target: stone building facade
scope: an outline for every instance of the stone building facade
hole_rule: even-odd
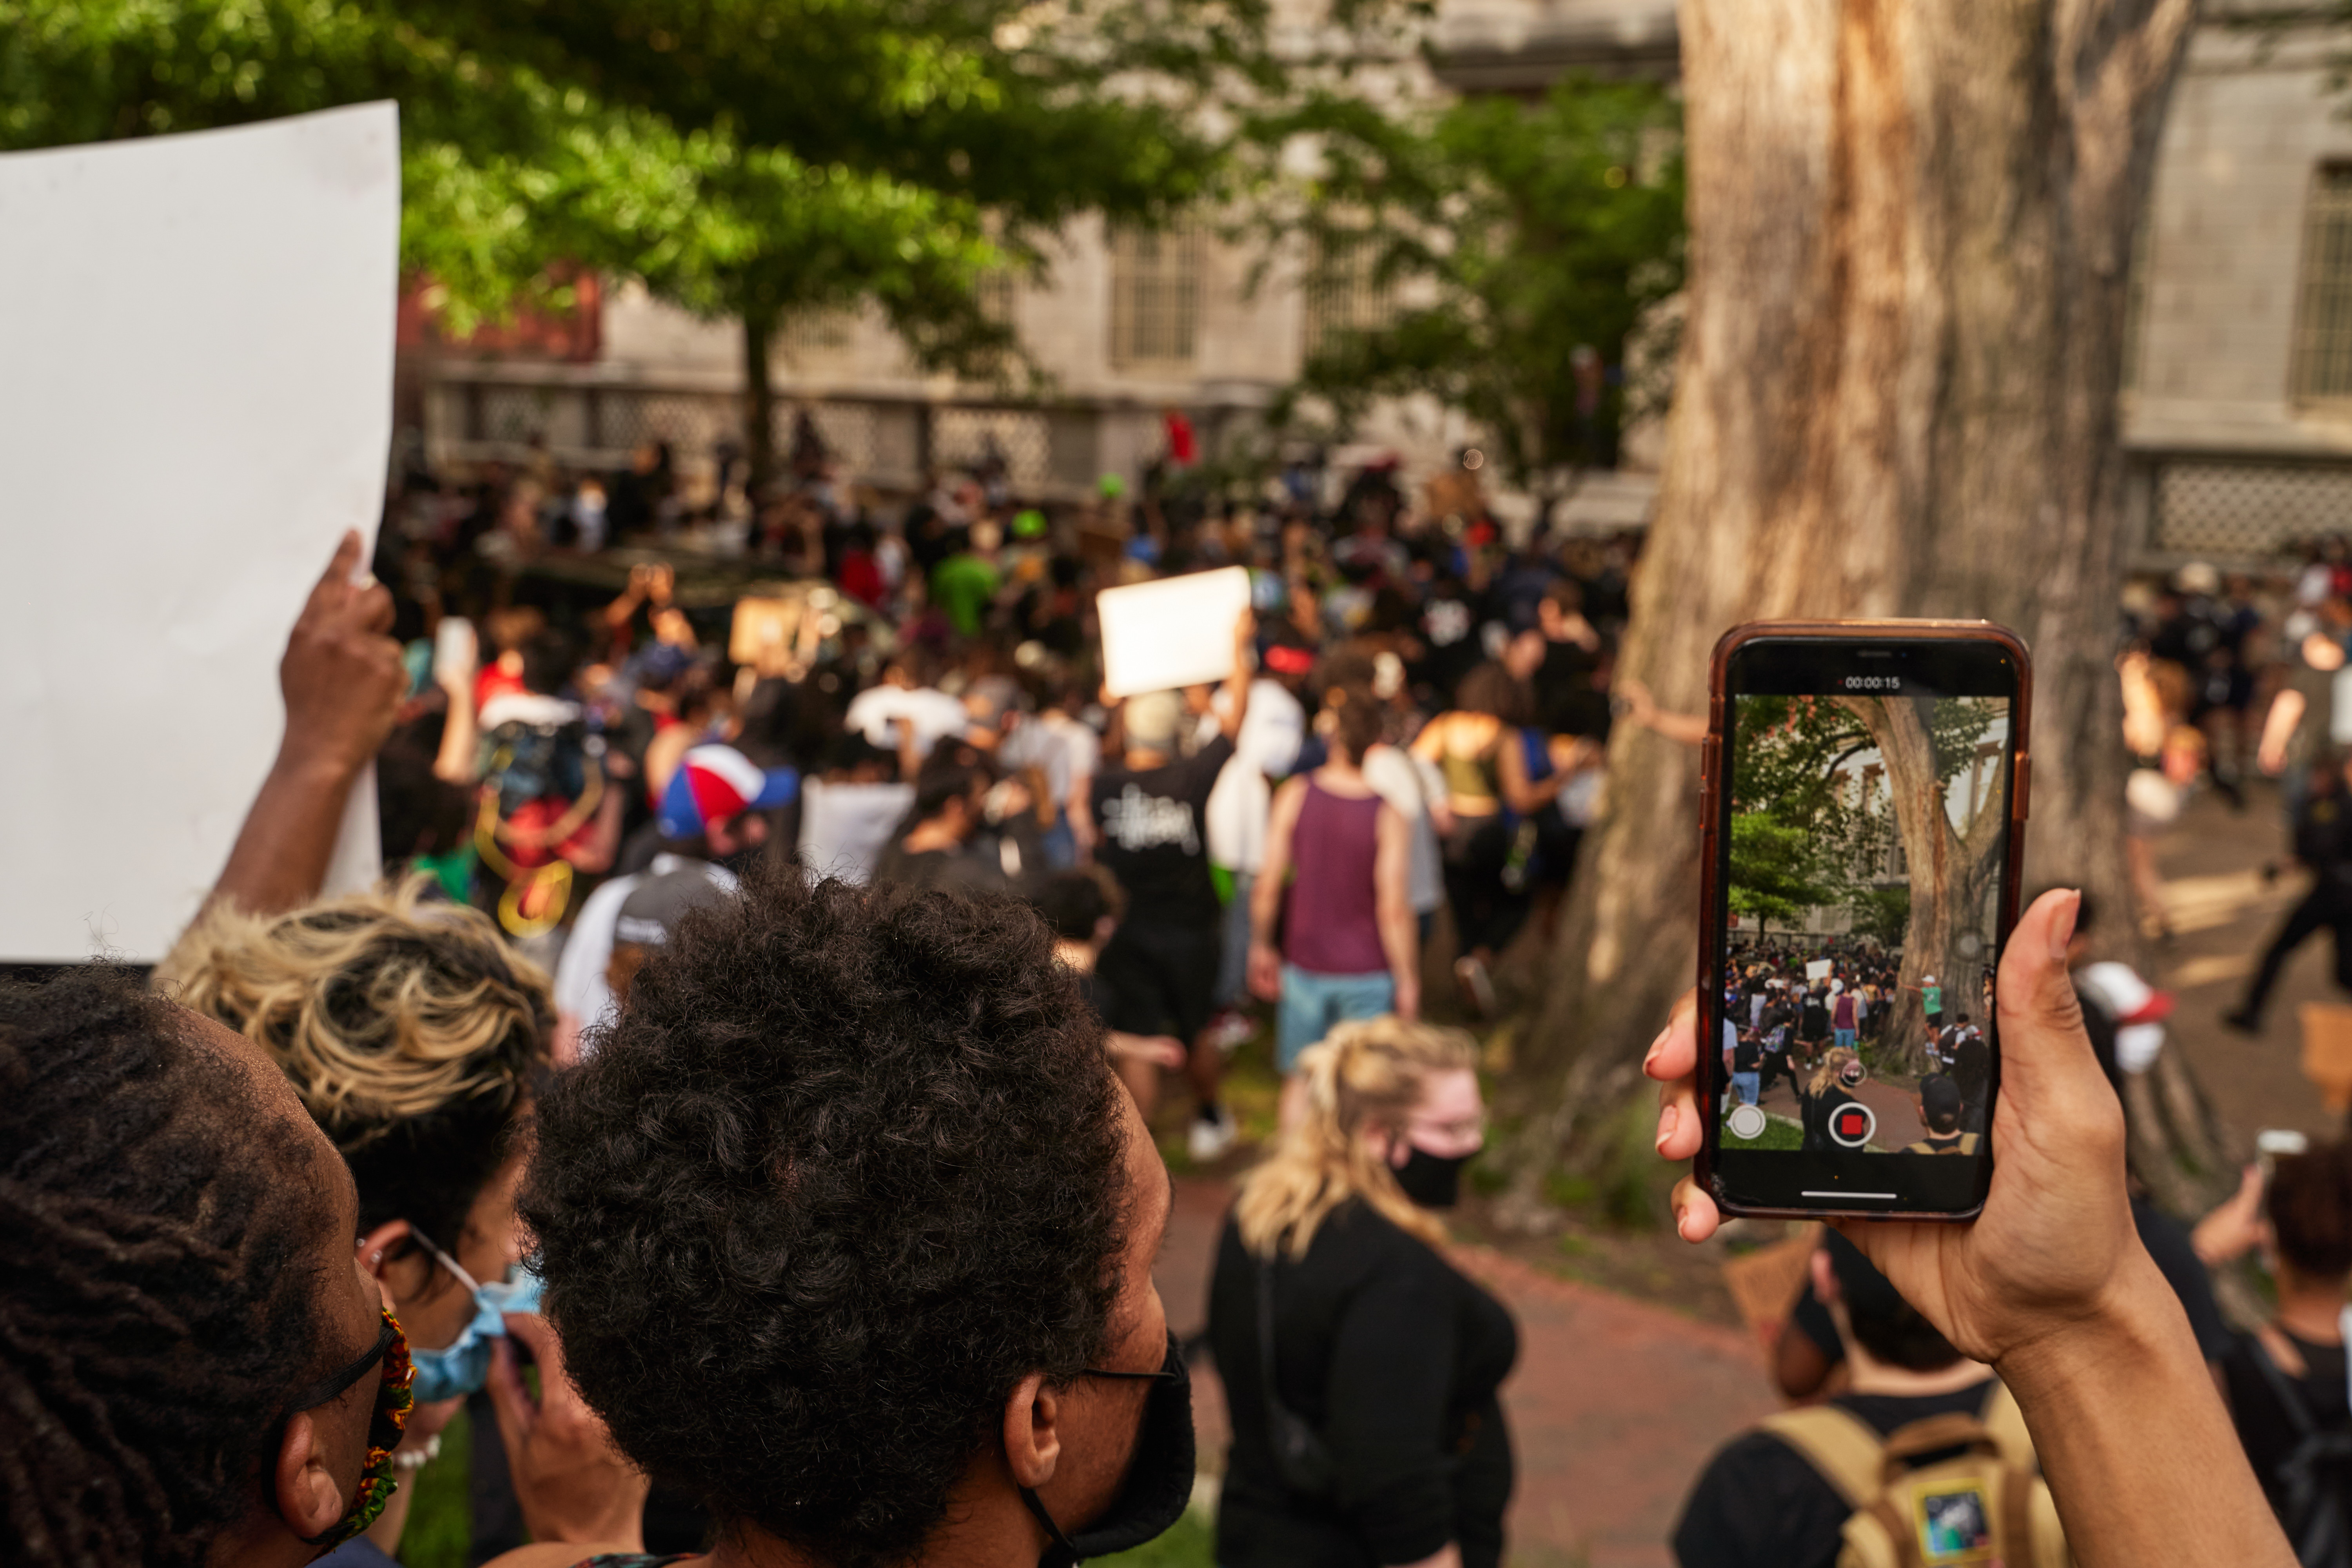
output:
[[[2352,527],[2352,97],[2328,85],[2352,42],[2341,29],[2252,26],[2268,0],[2221,0],[2195,36],[2169,110],[2150,208],[2134,261],[2124,429],[2134,461],[2132,529],[2143,562],[2257,562],[2294,541]],[[805,408],[854,469],[887,486],[913,484],[923,467],[971,461],[992,444],[1032,494],[1076,496],[1108,472],[1130,479],[1160,451],[1162,410],[1185,409],[1213,456],[1256,438],[1256,416],[1294,375],[1317,333],[1360,318],[1365,300],[1307,295],[1293,265],[1260,268],[1261,256],[1203,229],[1164,237],[1117,233],[1087,219],[1065,231],[1045,276],[1004,283],[1000,302],[1052,389],[1045,399],[1009,399],[994,389],[921,374],[879,321],[857,317],[793,322],[774,350],[783,422]],[[619,463],[637,440],[667,437],[689,466],[738,421],[741,349],[732,323],[698,321],[624,286],[604,294],[596,358],[585,363],[521,358],[439,359],[424,369],[427,449],[440,458],[519,454],[534,436],[572,462]],[[1671,79],[1678,68],[1673,0],[1443,0],[1435,22],[1426,89],[1534,95],[1570,71]],[[1394,450],[1416,476],[1444,469],[1476,433],[1459,416],[1430,405],[1384,408],[1337,462]],[[1598,482],[1567,520],[1601,527],[1643,519],[1652,496],[1646,478],[1632,472]]]

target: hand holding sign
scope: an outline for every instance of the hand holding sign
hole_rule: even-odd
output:
[[[1247,646],[1248,629],[1238,639],[1228,633],[1250,609],[1249,574],[1244,568],[1234,567],[1104,590],[1097,598],[1103,646],[1106,695],[1115,699],[1223,681],[1235,672],[1238,656]]]
[[[308,765],[348,775],[376,755],[393,729],[407,679],[400,646],[388,635],[394,612],[390,593],[372,576],[361,574],[362,542],[357,531],[345,531],[323,576],[314,587],[290,634],[278,668],[287,715],[279,765]]]

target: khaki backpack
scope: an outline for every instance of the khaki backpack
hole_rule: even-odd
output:
[[[2007,1388],[1995,1385],[1980,1417],[1955,1412],[1911,1423],[1883,1438],[1866,1422],[1841,1408],[1827,1405],[1783,1412],[1762,1425],[1810,1463],[1853,1510],[1845,1525],[1838,1568],[1939,1568],[1965,1564],[1993,1568],[2071,1568],[2053,1497],[2038,1470],[2021,1414]],[[1929,1454],[1947,1456],[1916,1468],[1913,1461]]]

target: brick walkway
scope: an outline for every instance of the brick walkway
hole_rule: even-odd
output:
[[[1522,1568],[1666,1568],[1672,1560],[1664,1541],[1692,1479],[1725,1436],[1778,1408],[1755,1347],[1739,1333],[1589,1286],[1564,1280],[1485,1248],[1465,1247],[1455,1261],[1510,1305],[1523,1338],[1519,1364],[1503,1391],[1518,1461],[1518,1481],[1509,1528],[1513,1563]],[[1187,1178],[1178,1183],[1177,1206],[1158,1274],[1173,1328],[1186,1338],[1202,1329],[1215,1238],[1231,1191],[1223,1182]],[[1196,1370],[1197,1410],[1204,1466],[1220,1466],[1228,1431],[1222,1393],[1212,1370]]]

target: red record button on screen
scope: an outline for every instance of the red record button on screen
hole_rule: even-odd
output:
[[[1829,1131],[1833,1142],[1847,1149],[1858,1149],[1865,1145],[1876,1129],[1874,1115],[1867,1106],[1859,1102],[1850,1102],[1840,1106],[1830,1114]]]

